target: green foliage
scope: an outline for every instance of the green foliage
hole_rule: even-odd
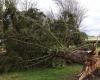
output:
[[[60,59],[59,57],[57,58],[53,58],[52,61],[52,65],[54,68],[59,67],[57,68],[65,67],[66,66],[66,62],[65,59]]]
[[[54,17],[52,20],[41,11],[36,8],[29,8],[28,10],[24,11],[19,11],[16,6],[14,2],[14,0],[5,0],[5,3],[6,9],[3,14],[3,19],[4,38],[8,39],[7,40],[5,44],[7,48],[7,57],[9,57],[7,61],[6,59],[4,63],[5,64],[11,62],[11,65],[13,64],[17,66],[18,65],[18,61],[17,61],[19,58],[19,56],[21,60],[28,60],[34,58],[40,57],[45,55],[48,54],[54,54],[58,52],[61,51],[65,52],[69,47],[70,46],[76,46],[84,41],[86,35],[84,36],[82,32],[78,29],[80,25],[76,23],[78,22],[77,16],[77,13],[74,13],[68,10],[62,11],[62,13],[59,18],[55,19]],[[11,66],[9,67],[12,68]],[[7,62],[8,60],[9,62]],[[61,64],[60,62],[59,64]],[[54,52],[55,50],[55,53]]]

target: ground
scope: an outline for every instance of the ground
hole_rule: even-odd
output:
[[[79,72],[81,68],[81,66],[79,65],[69,65],[63,68],[39,68],[26,71],[22,71],[16,72],[18,71],[14,72],[11,72],[0,75],[0,80],[72,80],[73,76],[74,75],[78,73],[79,73]]]
[[[96,41],[97,40],[97,36],[88,36],[88,40],[91,41]],[[100,37],[98,37],[98,40],[100,40]]]

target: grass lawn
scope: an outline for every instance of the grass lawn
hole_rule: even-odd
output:
[[[73,75],[79,72],[81,68],[81,66],[79,65],[68,65],[70,66],[66,66],[65,68],[39,68],[26,71],[14,72],[7,73],[0,75],[0,80],[71,80]]]

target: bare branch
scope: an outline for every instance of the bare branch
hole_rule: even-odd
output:
[[[37,6],[37,1],[28,0],[24,0],[24,2],[22,1],[21,3],[22,7],[21,5],[22,9],[23,10],[27,11],[29,8],[33,8]]]
[[[73,0],[54,0],[58,6],[59,8],[59,15],[60,13],[59,17],[61,17],[65,20],[67,21],[68,19],[68,15],[73,15],[77,25],[77,27],[80,27],[80,25],[83,20],[85,16],[84,16],[86,12],[86,10],[79,5],[77,1]]]

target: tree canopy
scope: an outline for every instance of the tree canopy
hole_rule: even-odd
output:
[[[29,59],[41,56],[45,54],[48,54],[53,52],[54,50],[57,54],[57,52],[62,51],[64,52],[69,49],[70,46],[76,46],[84,42],[86,35],[85,33],[80,31],[79,28],[84,17],[84,9],[81,8],[76,1],[72,0],[55,0],[55,1],[59,7],[59,9],[62,11],[58,14],[60,15],[56,18],[50,17],[43,12],[37,8],[33,7],[29,7],[28,9],[20,11],[17,7],[16,4],[16,0],[5,0],[5,2],[1,5],[0,6],[0,20],[4,21],[3,22],[3,28],[4,38],[8,39],[7,40],[5,44],[8,53],[6,54],[13,59],[15,59],[15,56],[17,61],[19,56],[21,60],[24,59]],[[5,5],[6,10],[3,10],[3,5]],[[2,3],[3,1],[4,0],[0,0]],[[26,4],[25,6],[27,6]]]

